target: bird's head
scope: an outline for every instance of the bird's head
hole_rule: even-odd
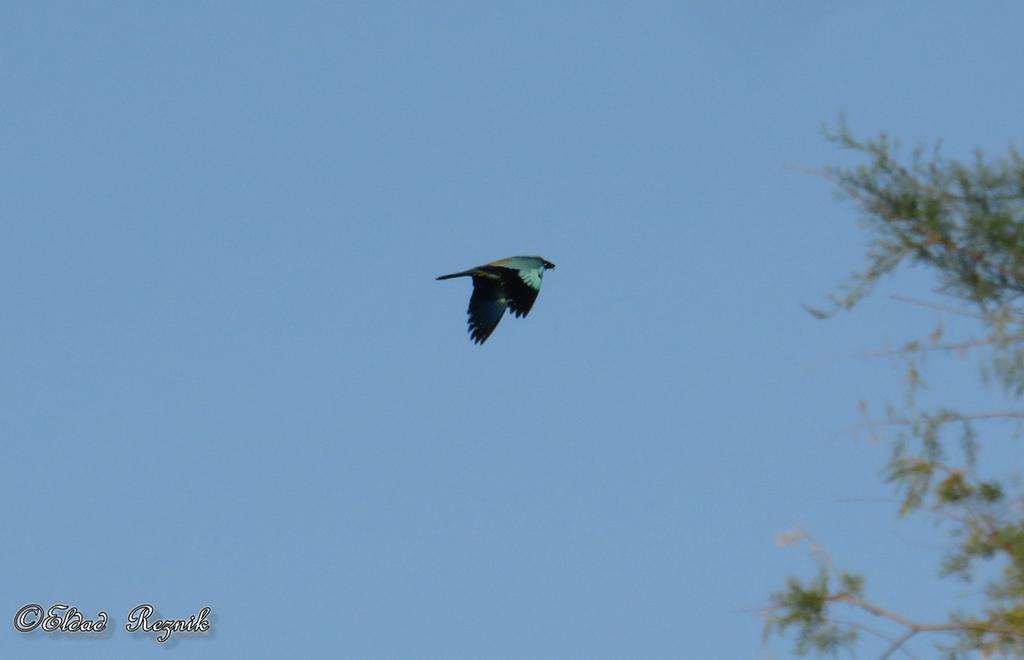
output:
[[[549,269],[553,269],[555,268],[555,264],[545,259],[543,261],[543,266],[545,270]]]

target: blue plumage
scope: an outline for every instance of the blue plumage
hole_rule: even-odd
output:
[[[499,260],[464,271],[440,276],[436,280],[443,280],[461,277],[472,277],[474,287],[468,309],[468,329],[474,343],[482,344],[495,329],[507,307],[516,317],[525,317],[532,308],[541,287],[545,270],[555,268],[554,264],[539,256],[516,256]]]

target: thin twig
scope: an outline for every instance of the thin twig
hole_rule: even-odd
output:
[[[833,176],[827,170],[821,169],[815,169],[802,165],[790,163],[787,163],[783,165],[785,169],[790,170],[809,175],[827,179],[831,181],[835,180]]]
[[[943,419],[933,418],[933,419],[898,417],[891,417],[884,420],[872,420],[864,423],[858,427],[866,426],[870,428],[893,426],[907,426],[919,423],[926,423],[932,421],[941,421],[942,424],[967,421],[981,421],[1017,419],[1024,419],[1024,411],[1010,411],[997,411],[965,414],[957,413],[950,413]]]
[[[912,638],[919,631],[912,629],[908,629],[904,635],[898,639],[893,641],[890,647],[880,656],[880,660],[885,660],[898,650],[902,650],[906,653],[906,649],[902,648],[904,644]]]
[[[918,299],[899,294],[895,294],[890,297],[896,301],[928,308],[939,311],[950,313],[955,315],[973,318],[980,320],[991,320],[987,316],[962,309],[952,307],[931,301]]]
[[[978,339],[974,338],[958,342],[936,343],[921,345],[911,348],[906,347],[881,351],[873,351],[865,353],[865,357],[873,358],[880,357],[889,357],[906,353],[917,353],[935,351],[953,351],[957,350],[964,351],[971,348],[996,344],[1007,344],[1024,341],[1024,335],[1016,335],[1003,338],[991,337]]]
[[[857,622],[836,618],[832,618],[832,622],[866,632],[894,645],[899,641],[868,626]],[[899,648],[904,654],[913,659],[916,657],[908,650],[903,648]],[[891,651],[887,652],[882,658],[888,657],[897,647],[891,647]]]

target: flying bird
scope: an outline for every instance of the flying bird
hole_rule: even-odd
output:
[[[538,295],[545,270],[556,268],[554,264],[539,256],[515,256],[496,261],[464,271],[440,276],[436,280],[444,280],[461,277],[473,277],[473,290],[468,309],[468,329],[473,341],[478,344],[484,343],[497,326],[507,307],[517,317],[525,317],[530,311]]]

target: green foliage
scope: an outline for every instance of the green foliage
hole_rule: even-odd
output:
[[[980,335],[960,341],[945,341],[943,325],[896,351],[906,362],[909,409],[902,413],[890,408],[885,419],[868,423],[871,428],[893,430],[892,455],[883,475],[901,492],[900,515],[933,515],[949,533],[949,545],[940,573],[973,581],[981,562],[999,569],[986,589],[983,610],[972,616],[951,613],[946,621],[920,623],[909,614],[892,613],[864,599],[864,579],[826,566],[807,583],[791,577],[782,591],[772,594],[765,634],[794,632],[797,653],[833,654],[856,646],[859,627],[833,615],[838,607],[883,618],[904,630],[891,641],[886,657],[899,650],[908,639],[923,632],[941,636],[940,647],[952,658],[976,651],[988,656],[1024,657],[1024,497],[1011,478],[1020,466],[1004,466],[1009,472],[994,477],[978,474],[977,457],[982,443],[980,429],[998,433],[991,420],[1024,420],[1024,410],[966,413],[947,407],[924,413],[913,409],[914,391],[924,383],[924,356],[937,352],[975,359],[984,380],[997,384],[1014,399],[1024,395],[1024,185],[1024,160],[1014,149],[1001,159],[986,161],[979,152],[969,164],[948,160],[938,150],[915,149],[907,161],[900,159],[898,144],[885,135],[862,142],[842,122],[828,136],[832,141],[865,157],[866,162],[856,167],[825,170],[840,196],[858,207],[869,239],[865,268],[853,274],[831,299],[833,310],[806,309],[817,318],[826,318],[840,309],[852,309],[884,277],[904,264],[921,265],[935,274],[938,292],[949,302],[927,304],[976,321]]]
[[[829,168],[824,172],[836,184],[838,196],[853,201],[862,212],[862,221],[870,239],[866,269],[855,273],[832,300],[839,307],[849,309],[869,293],[878,280],[906,261],[933,267],[943,292],[976,304],[990,305],[1013,301],[1024,293],[1024,225],[1021,221],[1021,203],[1024,196],[1024,159],[1012,148],[1007,157],[988,163],[979,152],[971,165],[944,159],[937,145],[926,159],[926,149],[915,149],[908,164],[898,158],[898,144],[884,134],[875,140],[861,141],[853,135],[843,120],[827,137],[843,147],[865,154],[869,162],[851,169]]]
[[[840,588],[836,593],[830,589],[831,579],[824,567],[805,587],[797,578],[791,577],[787,580],[786,590],[772,595],[772,607],[782,615],[770,618],[766,626],[766,634],[783,633],[792,628],[796,629],[796,651],[802,655],[813,651],[821,654],[836,655],[843,650],[851,650],[858,638],[857,631],[830,621],[827,615],[828,606],[838,595],[847,594],[859,597],[863,586],[863,577],[843,573],[839,578]]]

